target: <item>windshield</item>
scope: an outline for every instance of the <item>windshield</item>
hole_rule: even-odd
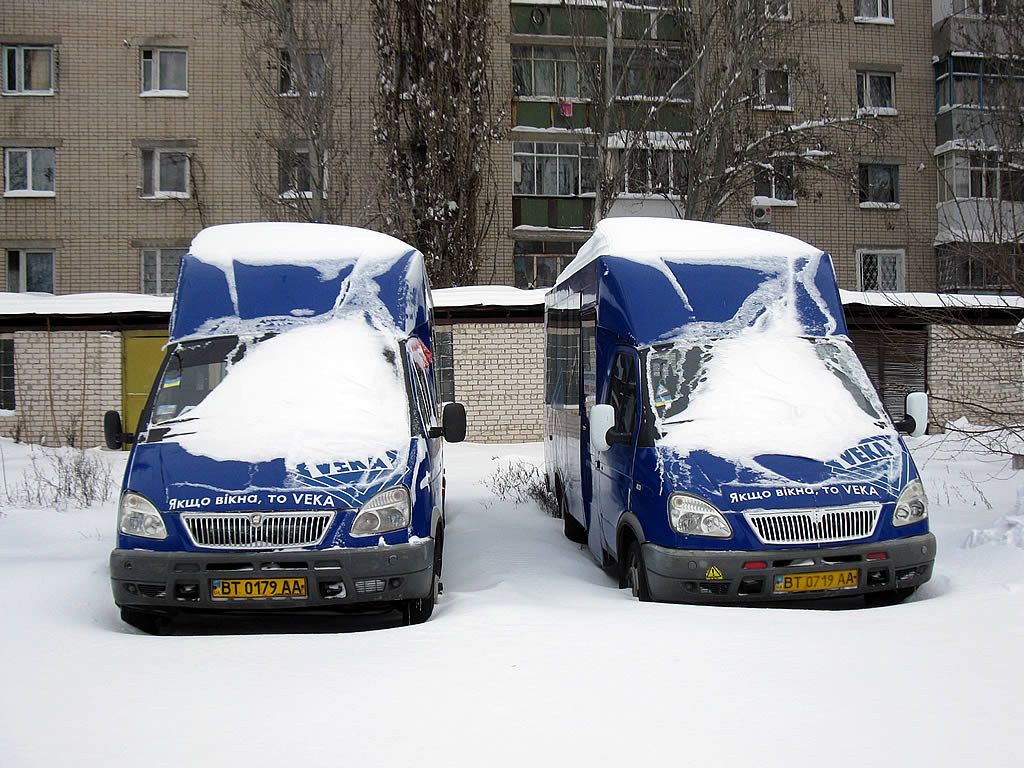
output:
[[[707,378],[709,367],[715,356],[716,347],[721,340],[704,340],[679,342],[655,346],[649,351],[648,362],[651,401],[658,420],[664,424],[676,423],[687,418],[685,412],[693,398]],[[882,406],[851,346],[844,340],[834,337],[827,338],[813,337],[798,340],[808,345],[824,368],[838,380],[860,410],[875,420],[885,420]]]
[[[163,375],[158,384],[154,400],[151,424],[156,425],[184,417],[208,395],[225,377],[230,363],[236,362],[244,356],[245,346],[236,336],[230,336],[182,344],[172,350],[169,354]]]

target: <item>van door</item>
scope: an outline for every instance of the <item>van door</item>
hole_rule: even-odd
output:
[[[596,553],[601,550],[595,548],[594,529],[600,529],[601,546],[616,557],[616,530],[619,518],[630,506],[636,445],[640,422],[639,358],[635,349],[617,348],[612,360],[607,388],[602,401],[612,405],[615,412],[615,425],[609,433],[611,446],[605,453],[595,455],[593,463],[594,505],[601,525],[591,527],[591,549]]]

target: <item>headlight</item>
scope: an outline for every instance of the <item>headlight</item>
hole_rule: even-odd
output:
[[[150,501],[140,494],[127,490],[122,496],[119,506],[119,531],[124,534],[141,537],[156,539],[167,539],[167,531],[162,516]]]
[[[411,511],[409,491],[403,486],[397,486],[378,493],[360,508],[351,525],[350,532],[353,537],[362,537],[376,535],[408,527],[410,523]]]
[[[927,518],[927,498],[922,484],[919,479],[915,479],[906,485],[898,498],[892,521],[894,526],[903,526],[919,522]]]
[[[680,534],[724,538],[732,537],[731,527],[722,513],[709,503],[692,495],[676,492],[669,497],[668,506],[669,521],[673,530]]]

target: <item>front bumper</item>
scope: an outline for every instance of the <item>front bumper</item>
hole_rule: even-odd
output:
[[[666,602],[751,604],[867,595],[914,589],[930,579],[936,552],[935,535],[928,533],[913,537],[879,542],[823,548],[800,548],[764,551],[730,551],[680,550],[647,543],[641,546],[650,593],[653,599]],[[850,570],[858,571],[857,585],[818,591],[785,592],[775,591],[778,577]],[[766,567],[744,568],[751,563],[763,563]]]
[[[354,549],[248,552],[221,551],[200,553],[115,549],[110,556],[111,584],[115,603],[120,607],[167,613],[185,610],[244,611],[322,609],[336,609],[427,597],[433,588],[434,539],[428,539],[417,543]],[[215,599],[211,593],[214,580],[265,579],[302,579],[306,579],[307,593],[304,597],[263,597]]]

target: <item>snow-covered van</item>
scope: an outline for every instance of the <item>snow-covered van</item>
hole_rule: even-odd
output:
[[[547,478],[560,504],[566,537],[583,544],[641,600],[742,604],[863,595],[868,603],[900,602],[931,577],[936,548],[928,523],[926,496],[913,461],[851,346],[829,255],[792,237],[745,228],[669,219],[604,219],[546,296],[545,464]],[[925,393],[911,393],[900,430],[920,434],[927,424]]]
[[[463,406],[438,402],[432,353],[430,292],[422,255],[408,244],[382,234],[355,228],[320,224],[254,223],[217,226],[200,231],[182,261],[170,322],[167,352],[134,435],[124,434],[117,411],[105,415],[108,446],[132,442],[119,505],[117,547],[109,558],[113,595],[125,621],[149,630],[160,626],[168,616],[185,611],[281,611],[398,607],[413,624],[429,618],[440,586],[444,532],[444,470],[440,438],[459,442],[466,432]]]

